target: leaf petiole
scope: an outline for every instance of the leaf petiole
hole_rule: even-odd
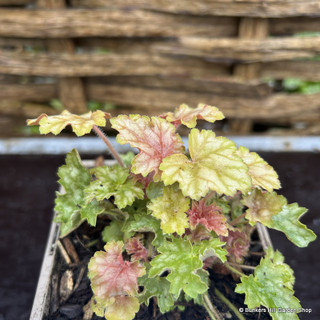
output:
[[[94,125],[92,127],[96,134],[102,139],[109,149],[113,156],[122,167],[124,167],[124,165],[120,156],[111,144],[107,137],[98,126]]]
[[[216,287],[214,290],[215,295],[223,302],[228,306],[230,310],[234,312],[234,313],[237,317],[240,320],[245,320],[245,319],[241,313],[238,310],[231,302],[231,301],[226,298]]]
[[[248,276],[241,272],[236,269],[227,263],[224,263],[224,266],[228,268],[229,270],[238,275],[242,277],[248,277]]]
[[[204,307],[209,315],[211,319],[212,320],[222,320],[222,319],[215,307],[213,305],[209,297],[208,293],[205,293],[203,296]]]

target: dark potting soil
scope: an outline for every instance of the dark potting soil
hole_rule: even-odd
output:
[[[88,271],[87,266],[90,259],[93,255],[95,251],[103,249],[104,244],[100,237],[100,232],[109,221],[100,219],[95,229],[86,224],[84,224],[67,238],[73,242],[70,249],[70,241],[64,246],[69,256],[78,261],[77,263],[71,261],[67,262],[63,257],[62,251],[57,252],[57,260],[54,270],[51,286],[50,315],[47,320],[53,320],[84,319],[84,315],[90,304],[92,293],[89,280],[87,276]],[[213,303],[221,314],[222,319],[238,319],[228,307],[218,297],[214,295],[214,289],[216,288],[235,305],[236,309],[245,308],[243,295],[236,294],[234,291],[237,281],[229,274],[227,275],[215,272],[209,269],[211,284],[209,290],[209,295]],[[148,306],[142,305],[134,320],[194,320],[192,319],[206,320],[210,319],[203,307],[189,302],[183,303],[184,311],[179,311],[178,308],[165,314],[161,314],[151,298]],[[249,255],[243,263],[250,266],[255,266],[259,264],[260,259],[263,254],[261,245],[256,230],[252,235],[252,240],[250,251],[254,253]],[[246,319],[251,320],[259,319],[263,320],[272,319],[267,313],[243,313]],[[75,289],[67,289],[68,275],[72,278],[75,285]],[[88,319],[99,320],[105,319],[91,314],[88,310]]]

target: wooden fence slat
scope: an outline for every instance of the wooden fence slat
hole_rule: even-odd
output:
[[[71,2],[74,6],[78,6],[88,8],[121,7],[136,7],[164,11],[174,13],[183,13],[187,12],[192,14],[207,15],[235,16],[264,17],[304,16],[311,16],[320,15],[320,8],[318,0],[282,0],[270,1],[266,0],[262,1],[252,0],[241,1],[227,0],[201,0],[190,2],[190,0],[110,0],[72,0]]]
[[[87,83],[92,83],[109,85],[128,86],[151,88],[156,88],[164,90],[181,90],[193,92],[205,92],[215,94],[227,94],[231,96],[256,97],[264,97],[272,93],[272,89],[268,84],[254,81],[248,81],[244,82],[238,81],[230,76],[214,77],[206,80],[202,79],[193,79],[184,77],[156,76],[109,76],[111,77],[99,78],[93,78],[88,80]]]
[[[80,76],[78,77],[91,76],[122,75],[170,75],[191,76],[195,77],[203,76],[210,77],[220,75],[226,75],[229,69],[228,67],[194,59],[173,59],[154,55],[142,54],[128,55],[106,54],[36,54],[38,55],[21,53],[0,52],[0,73],[18,75],[65,77]]]
[[[270,35],[287,35],[305,32],[320,32],[320,17],[294,17],[292,18],[279,18],[269,19],[270,21],[269,25],[270,31]]]
[[[26,5],[35,3],[36,0],[0,0],[0,6],[13,6]]]
[[[177,45],[159,45],[155,46],[155,52],[161,53],[183,55],[195,57],[199,57],[217,59],[231,61],[261,62],[281,60],[287,60],[297,58],[311,58],[320,52],[320,37],[298,38],[272,38],[260,40],[250,39],[217,39],[207,38],[185,37],[180,37]]]
[[[80,113],[84,113],[87,109],[86,98],[84,94],[84,89],[82,79],[75,77],[68,77],[58,79],[59,97],[63,105],[71,111]],[[47,42],[49,51],[57,54],[61,53],[74,54],[75,48],[73,41],[70,39],[48,39]],[[37,0],[37,8],[54,9],[66,9],[66,0]]]
[[[290,117],[296,115],[301,114],[301,106],[304,105],[304,112],[320,111],[320,94],[307,95],[295,94],[275,94],[263,99],[254,99],[239,97],[234,97],[183,91],[172,91],[155,89],[118,86],[90,85],[90,83],[87,87],[88,96],[92,99],[100,101],[105,101],[134,108],[149,109],[151,104],[155,112],[167,110],[172,110],[172,106],[177,106],[184,102],[192,106],[196,106],[199,102],[206,103],[220,107],[223,113],[228,117],[238,119],[275,119],[281,117]]]
[[[135,36],[157,36],[174,37],[184,35],[202,36],[206,35],[214,37],[223,33],[231,34],[236,32],[234,18],[230,17],[215,17],[207,18],[192,16],[181,16],[137,10],[130,11],[124,10],[60,10],[51,9],[49,10],[26,10],[0,9],[0,36],[9,37],[36,38],[65,38],[99,36],[104,36],[108,35],[109,37],[120,36],[130,37]]]
[[[316,81],[320,81],[320,61],[280,61],[274,62],[266,63],[262,65],[262,77],[269,77],[275,79],[294,78],[298,78],[303,80]]]
[[[274,94],[263,99],[259,98],[234,97],[205,93],[201,93],[186,91],[181,91],[165,90],[146,88],[139,88],[128,86],[107,85],[92,83],[88,83],[86,87],[88,98],[94,100],[104,102],[110,102],[120,106],[125,106],[128,110],[132,109],[134,110],[138,109],[144,112],[150,111],[150,105],[152,105],[154,114],[172,110],[173,106],[177,106],[184,102],[191,106],[195,106],[200,102],[218,106],[224,113],[228,117],[236,119],[256,119],[274,121],[280,118],[287,119],[301,117],[301,105],[305,106],[303,111],[305,115],[314,115],[319,113],[320,109],[320,94],[305,95],[297,94]],[[38,96],[48,99],[53,97],[54,88],[48,88]],[[37,94],[33,86],[27,85],[24,92],[30,90],[29,96]],[[4,87],[12,92],[16,92],[16,85],[9,85]],[[0,99],[7,98],[4,93],[0,91]],[[48,86],[54,87],[54,84]]]

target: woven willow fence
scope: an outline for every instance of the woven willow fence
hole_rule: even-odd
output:
[[[320,134],[320,94],[303,94],[280,92],[283,79],[294,78],[311,81],[320,81],[320,59],[320,37],[312,34],[305,37],[296,37],[297,33],[320,32],[320,0],[104,0],[0,0],[0,116],[1,134],[10,132],[8,128],[24,123],[25,117],[33,117],[44,111],[50,114],[58,112],[49,104],[52,99],[57,99],[70,110],[80,113],[86,112],[88,101],[115,104],[114,114],[132,112],[148,114],[158,114],[184,103],[194,106],[199,102],[219,106],[229,119],[221,128],[231,134],[252,134],[258,125],[282,128],[278,133],[297,134]]]

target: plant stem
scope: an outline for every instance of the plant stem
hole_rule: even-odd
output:
[[[231,302],[231,301],[226,298],[216,287],[214,290],[215,295],[223,302],[228,306],[230,310],[234,312],[234,313],[238,318],[240,320],[245,320],[245,319],[241,313],[238,310]]]
[[[203,296],[204,302],[204,306],[207,312],[212,320],[222,320],[218,312],[214,306],[212,304],[207,292]]]
[[[233,226],[234,225],[236,225],[241,219],[245,217],[246,213],[245,211],[244,213],[239,216],[235,219],[230,222],[229,224]]]
[[[257,268],[255,267],[246,265],[233,263],[229,262],[228,263],[229,265],[234,266],[238,266],[243,269],[254,270]]]
[[[113,147],[107,137],[102,131],[102,130],[95,125],[93,125],[93,129],[98,136],[102,139],[109,149],[111,153],[113,156],[122,167],[124,167],[124,165],[119,154],[117,152]]]
[[[229,270],[238,275],[242,277],[247,277],[246,275],[234,268],[230,265],[228,263],[224,263],[224,266],[228,268]]]

